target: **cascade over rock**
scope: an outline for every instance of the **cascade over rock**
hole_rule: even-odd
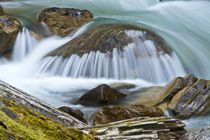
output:
[[[177,75],[181,75],[185,73],[179,60],[175,53],[170,49],[161,37],[150,31],[132,25],[112,24],[107,24],[94,27],[89,29],[81,35],[74,38],[70,41],[62,46],[56,49],[47,55],[40,65],[39,71],[44,73],[49,72],[53,74],[60,75],[66,77],[71,77],[76,78],[80,77],[93,78],[126,79],[141,79],[154,82],[165,82],[171,79]]]
[[[83,25],[93,20],[93,14],[87,10],[83,10],[72,8],[64,8],[50,7],[52,8],[47,8],[43,10],[40,14],[38,19],[40,22],[44,22],[48,27],[52,33],[61,36],[66,36],[68,35],[79,28]]]
[[[162,110],[156,107],[150,107],[143,105],[129,105],[115,106],[109,105],[111,106],[106,106],[102,108],[98,111],[92,115],[93,125],[105,124],[118,121],[134,118],[139,117],[158,117],[163,116],[163,114]]]
[[[136,45],[143,45],[150,42],[145,42],[151,40],[155,47],[157,51],[157,55],[159,55],[163,53],[170,54],[171,54],[171,51],[161,37],[160,37],[154,33],[145,29],[139,28],[135,26],[130,25],[112,24],[108,24],[106,25],[102,25],[95,27],[92,28],[80,36],[67,43],[61,47],[49,54],[51,56],[61,56],[66,57],[70,56],[74,54],[81,56],[86,53],[90,53],[92,51],[96,52],[97,51],[101,52],[102,53],[109,53],[113,51],[116,47],[119,51],[123,51],[126,46],[133,43]],[[153,52],[145,52],[141,51],[143,52],[136,52],[135,56],[136,55],[142,57],[147,57],[151,56]]]
[[[1,41],[0,46],[0,56],[5,56],[10,57],[11,52],[13,48],[12,48],[15,41],[17,35],[20,30],[21,25],[19,21],[16,19],[12,17],[4,15],[3,15],[1,16],[0,17],[0,43]]]
[[[98,106],[106,104],[116,104],[120,102],[120,101],[126,97],[126,95],[117,91],[117,90],[110,88],[108,85],[104,84],[102,85],[101,85],[91,90],[86,93],[81,97],[79,98],[78,103],[83,104],[81,105],[94,106]]]

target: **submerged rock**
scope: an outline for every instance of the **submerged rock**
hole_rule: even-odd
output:
[[[102,85],[101,85],[91,90],[86,93],[81,97],[79,98],[78,103],[83,105],[90,106],[97,106],[109,104],[116,104],[120,102],[120,101],[126,97],[126,95],[117,91],[117,90],[110,88],[108,85],[104,84]]]
[[[59,107],[58,110],[62,111],[70,115],[83,122],[87,124],[87,121],[84,119],[83,114],[81,111],[81,110],[78,109],[74,110],[72,108],[65,106],[61,106],[63,107]]]
[[[164,87],[158,86],[154,86],[146,88],[145,88],[135,92],[132,98],[134,98],[128,103],[131,104],[141,104],[151,106],[155,103],[158,98],[159,100],[158,95],[160,94],[158,94],[161,90]]]
[[[49,28],[51,32],[57,35],[62,36],[66,36],[76,30],[83,25],[93,20],[93,14],[87,10],[83,10],[72,8],[64,8],[50,7],[52,8],[47,8],[42,11],[39,16],[39,20],[40,22],[44,22]]]
[[[87,125],[79,121],[67,114],[59,111],[49,105],[44,103],[33,97],[1,81],[0,82],[0,102],[2,102],[3,106],[0,106],[0,138],[3,139],[48,139],[52,140],[63,139],[85,139],[90,140],[95,138],[88,134],[87,134],[77,128],[82,128],[87,127]]]
[[[180,77],[176,78],[166,85],[159,93],[160,97],[154,102],[151,104],[158,106],[164,110],[166,109],[170,109],[174,114],[177,118],[184,119],[189,118],[193,116],[200,116],[207,115],[210,111],[210,107],[209,109],[210,103],[210,82],[209,80],[199,79],[194,76],[194,75],[191,74],[184,77],[185,78]]]
[[[206,140],[210,139],[210,126],[209,126],[205,128],[203,128],[203,129],[191,132],[188,132],[183,138],[183,139],[188,140]]]
[[[116,89],[117,90],[121,90],[132,89],[136,87],[136,85],[134,84],[127,83],[119,82],[118,83],[114,83],[110,85],[110,87]]]
[[[171,140],[173,139],[180,140],[184,137],[182,137],[185,133],[186,132],[184,128],[185,126],[182,122],[178,120],[165,117],[151,117],[153,118],[147,117],[138,117],[140,118],[135,118],[116,122],[103,125],[98,125],[94,127],[82,128],[86,131],[95,135],[95,137],[101,140],[139,140],[143,139],[154,140]]]
[[[120,51],[123,51],[124,48],[130,44],[132,44],[139,45],[138,43],[142,43],[140,45],[144,45],[148,43],[153,43],[157,51],[157,55],[159,55],[163,53],[170,54],[171,54],[171,51],[161,37],[160,37],[154,33],[145,29],[139,28],[135,26],[130,25],[112,24],[108,24],[106,25],[102,25],[95,27],[92,28],[87,31],[80,36],[72,40],[49,54],[51,56],[60,56],[67,57],[73,55],[71,54],[76,54],[80,56],[81,56],[86,53],[90,53],[91,51],[95,52],[98,51],[102,53],[106,53],[111,55],[110,53],[112,52],[114,48],[116,48]],[[135,56],[147,57],[151,56],[153,52],[146,52],[146,53],[142,51],[143,52],[136,52]]]
[[[162,110],[156,107],[150,107],[142,105],[135,105],[117,106],[113,106],[109,105],[111,106],[106,106],[100,109],[96,113],[92,115],[93,125],[105,124],[118,121],[123,120],[129,119],[137,117],[156,117],[163,116],[163,114]]]
[[[12,17],[8,16],[7,16],[3,15],[5,16],[0,16],[0,43],[1,41],[0,46],[0,56],[5,56],[10,57],[9,55],[11,54],[12,48],[16,38],[21,26],[20,22],[16,19]]]

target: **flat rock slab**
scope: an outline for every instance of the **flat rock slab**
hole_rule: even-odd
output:
[[[156,140],[163,139],[169,140],[170,139],[180,139],[185,133],[184,124],[178,120],[165,117],[151,117],[153,118],[147,117],[141,117],[139,118],[135,118],[116,122],[108,124],[102,125],[100,125],[93,127],[84,128],[83,130],[95,135],[95,137],[100,139],[103,140],[122,140],[124,139],[129,140],[150,139]]]

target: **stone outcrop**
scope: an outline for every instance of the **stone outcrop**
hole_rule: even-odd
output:
[[[71,8],[66,8],[50,7],[52,8],[47,8],[43,10],[40,14],[38,19],[40,22],[44,22],[48,27],[52,33],[61,36],[66,36],[72,33],[83,25],[93,20],[93,14],[87,10],[83,10]]]
[[[180,121],[178,120],[165,117],[151,117],[153,118],[147,117],[141,117],[139,118],[135,118],[127,120],[120,121],[108,124],[102,125],[100,125],[93,127],[84,128],[84,130],[90,133],[95,135],[95,137],[100,139],[103,140],[125,140],[123,139],[130,140],[151,139],[155,140],[159,140],[182,139],[182,137],[185,133],[184,124]]]
[[[63,113],[31,96],[5,83],[1,81],[0,84],[0,139],[7,139],[11,140],[16,139],[49,139],[53,140],[62,139],[84,139],[91,140],[95,138],[91,135],[87,134],[77,128],[83,128],[88,126],[69,115],[65,113]]]
[[[145,29],[139,28],[135,26],[130,25],[116,24],[109,24],[105,25],[101,25],[96,27],[91,28],[80,36],[72,40],[54,51],[47,55],[52,56],[60,56],[67,57],[73,55],[71,54],[76,54],[80,56],[81,56],[86,53],[88,53],[92,51],[94,52],[98,51],[102,53],[106,53],[111,55],[111,53],[115,47],[119,50],[117,51],[123,51],[124,48],[129,44],[133,43],[137,45],[139,45],[140,42],[143,44],[145,41],[152,40],[157,51],[157,55],[164,54],[162,53],[171,54],[171,51],[161,37],[160,37],[154,33]],[[151,52],[146,55],[145,56],[145,52],[140,52],[136,54],[134,54],[143,57],[147,57],[152,55]],[[127,31],[135,32],[134,35]]]
[[[77,109],[75,110],[71,108],[66,106],[61,106],[63,107],[59,107],[58,110],[62,111],[74,117],[83,122],[87,124],[87,121],[84,119],[83,114],[81,111],[82,110]]]
[[[105,124],[118,121],[123,120],[129,119],[137,117],[156,117],[163,116],[163,114],[162,110],[156,107],[150,107],[142,105],[129,105],[119,106],[115,106],[109,105],[111,106],[106,106],[100,109],[96,113],[92,115],[93,125],[104,124]]]
[[[153,102],[152,105],[158,106],[164,110],[168,109],[172,111],[175,116],[180,119],[184,119],[189,118],[193,116],[200,116],[207,115],[210,111],[210,107],[209,109],[210,103],[210,82],[209,80],[199,79],[194,76],[194,75],[191,74],[184,77],[185,78],[180,77],[176,78],[169,83],[162,89],[158,95],[160,95],[159,99],[156,100],[156,102]]]
[[[0,43],[1,41],[0,46],[0,56],[5,56],[9,57],[10,54],[12,50],[12,48],[16,38],[21,26],[20,22],[16,19],[12,17],[3,15],[1,16],[0,17]]]
[[[78,103],[83,105],[90,106],[97,106],[111,104],[117,104],[123,99],[127,96],[126,95],[122,93],[117,91],[117,90],[111,88],[107,85],[103,84],[104,85],[101,85],[89,91],[79,98]]]

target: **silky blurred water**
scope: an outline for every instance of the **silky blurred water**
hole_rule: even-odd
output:
[[[29,29],[35,29],[41,32],[44,28],[36,21],[36,19],[41,10],[47,7],[57,6],[58,7],[71,7],[90,10],[94,15],[94,22],[84,26],[76,34],[80,34],[89,28],[89,26],[94,26],[107,23],[118,23],[131,24],[139,27],[143,27],[153,31],[160,35],[168,44],[176,56],[180,64],[178,68],[176,65],[178,65],[174,62],[176,68],[171,66],[168,72],[171,72],[172,67],[176,71],[171,74],[173,76],[159,76],[164,80],[157,82],[153,82],[154,75],[147,79],[139,78],[132,78],[126,77],[120,80],[116,77],[109,78],[102,76],[96,76],[92,78],[85,78],[81,76],[73,77],[64,76],[54,73],[48,71],[40,72],[37,68],[43,60],[43,57],[49,52],[61,46],[75,37],[60,38],[55,36],[46,38],[40,41],[35,41],[27,42],[26,40],[35,39],[29,34],[16,41],[16,44],[20,44],[21,50],[17,47],[16,51],[13,52],[13,61],[6,61],[1,58],[0,65],[0,79],[5,81],[57,107],[64,105],[70,106],[74,108],[80,108],[85,113],[87,118],[97,109],[74,104],[75,100],[87,91],[101,84],[110,84],[118,82],[124,82],[136,84],[138,89],[156,85],[163,85],[176,76],[181,76],[188,73],[192,73],[199,77],[210,79],[210,72],[209,74],[210,65],[209,61],[210,57],[210,42],[209,38],[210,34],[210,1],[204,1],[195,0],[189,1],[171,1],[159,2],[159,0],[58,0],[17,0],[15,1],[0,2],[3,7],[5,12],[16,17]],[[198,122],[203,119],[197,119],[187,120],[187,128],[200,127],[205,125]],[[207,121],[206,126],[209,124],[209,117],[205,117]],[[32,48],[28,50],[23,47],[31,46]],[[25,34],[21,32],[19,36],[27,34],[25,30]]]

